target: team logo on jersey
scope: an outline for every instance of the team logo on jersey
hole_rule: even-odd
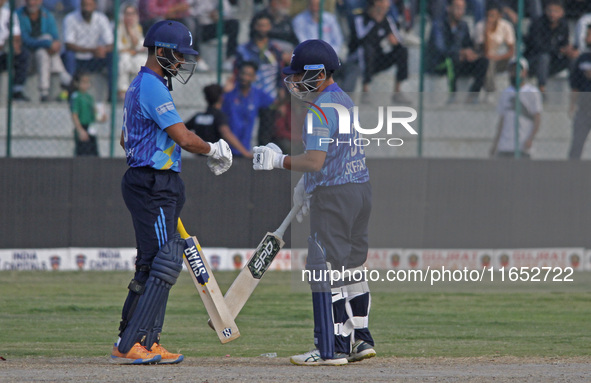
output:
[[[157,111],[158,115],[161,115],[169,111],[175,110],[175,106],[174,106],[173,102],[168,102],[156,107],[156,113]]]

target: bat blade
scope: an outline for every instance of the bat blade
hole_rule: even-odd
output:
[[[235,319],[259,283],[264,274],[269,268],[271,264],[285,243],[282,238],[274,233],[268,232],[260,243],[247,264],[230,287],[225,296],[225,300],[231,315]]]
[[[226,302],[213,273],[203,253],[200,245],[196,237],[188,235],[179,219],[178,230],[186,241],[186,247],[184,251],[184,261],[187,268],[210,317],[212,325],[222,345],[240,337],[240,333],[232,315],[229,310]]]
[[[268,232],[257,247],[248,263],[242,270],[225,294],[225,300],[232,317],[236,318],[239,313],[244,306],[277,255],[285,243],[282,238],[285,231],[301,206],[302,205],[294,205],[289,213],[276,231],[272,233]],[[208,322],[210,327],[214,328],[211,318]]]

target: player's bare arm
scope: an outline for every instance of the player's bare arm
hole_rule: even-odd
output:
[[[323,151],[315,150],[309,150],[299,155],[293,156],[287,156],[284,158],[283,165],[284,168],[290,170],[304,172],[313,172],[320,171],[324,164],[326,157],[327,153]]]
[[[192,153],[201,154],[206,154],[210,152],[211,148],[209,144],[203,140],[197,135],[191,131],[187,129],[184,123],[177,123],[166,128],[167,134],[183,149]]]

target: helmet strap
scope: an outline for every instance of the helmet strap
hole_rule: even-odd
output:
[[[172,77],[170,73],[168,72],[166,72],[167,82],[168,90],[172,92],[173,90]]]

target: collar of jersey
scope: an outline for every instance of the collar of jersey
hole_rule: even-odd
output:
[[[140,70],[140,73],[145,73],[150,74],[154,76],[160,80],[164,85],[167,85],[167,83],[165,79],[161,76],[152,70],[147,67],[143,66],[142,66]]]
[[[336,83],[333,83],[325,88],[314,100],[314,103],[317,103],[318,100],[327,95],[324,94],[327,92],[336,92],[340,89]]]

